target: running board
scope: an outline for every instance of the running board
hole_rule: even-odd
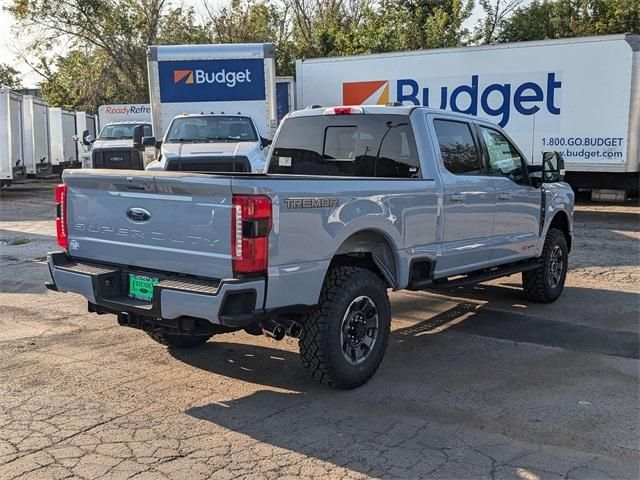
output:
[[[445,279],[434,280],[427,288],[436,289],[443,289],[471,285],[526,271],[534,270],[541,266],[541,262],[537,259],[533,261],[522,262],[479,272],[469,274],[463,277],[455,277],[451,280]]]

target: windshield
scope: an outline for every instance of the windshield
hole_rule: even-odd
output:
[[[258,138],[252,122],[249,117],[235,116],[199,116],[197,117],[187,117],[174,119],[167,134],[167,142],[191,142],[196,143],[219,142],[256,142]]]
[[[268,170],[271,173],[302,175],[347,176],[401,178],[420,178],[419,161],[414,137],[408,115],[368,115],[327,115],[292,118],[285,120],[276,138]]]
[[[133,139],[133,130],[139,124],[111,124],[105,126],[100,133],[99,139],[104,140],[108,140]],[[143,136],[152,136],[152,132],[151,125],[147,124],[143,124]]]

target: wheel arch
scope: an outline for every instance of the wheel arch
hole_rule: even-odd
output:
[[[393,240],[385,232],[375,228],[366,228],[353,233],[343,240],[331,260],[328,270],[337,265],[345,265],[358,266],[372,271],[381,277],[389,288],[397,288],[400,284],[400,263],[397,253],[398,249]]]
[[[553,228],[557,229],[563,232],[567,243],[568,250],[571,250],[572,243],[572,239],[569,216],[566,211],[562,210],[558,210],[553,216],[549,223],[549,227],[547,228],[547,232]]]

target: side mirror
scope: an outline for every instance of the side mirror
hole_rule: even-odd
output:
[[[141,148],[142,146],[143,132],[143,126],[141,125],[136,125],[138,126],[134,127],[132,136],[133,140],[133,146],[136,148]]]
[[[84,130],[82,133],[82,143],[86,146],[88,146],[92,144],[95,139],[94,138],[89,132],[89,130]],[[77,135],[76,138],[77,140]]]
[[[146,147],[147,146],[154,146],[154,148],[156,144],[156,140],[155,137],[151,136],[146,136],[148,137],[142,137],[141,141],[141,145]]]
[[[264,148],[272,144],[272,140],[262,137],[260,137],[261,147]]]
[[[564,180],[565,171],[564,166],[564,160],[558,151],[549,151],[547,152],[543,152],[542,171],[542,180],[546,183],[560,182]]]

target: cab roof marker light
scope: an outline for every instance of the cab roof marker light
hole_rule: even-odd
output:
[[[364,110],[360,107],[347,107],[342,106],[329,108],[324,109],[324,115],[341,115],[358,114],[362,114]]]

